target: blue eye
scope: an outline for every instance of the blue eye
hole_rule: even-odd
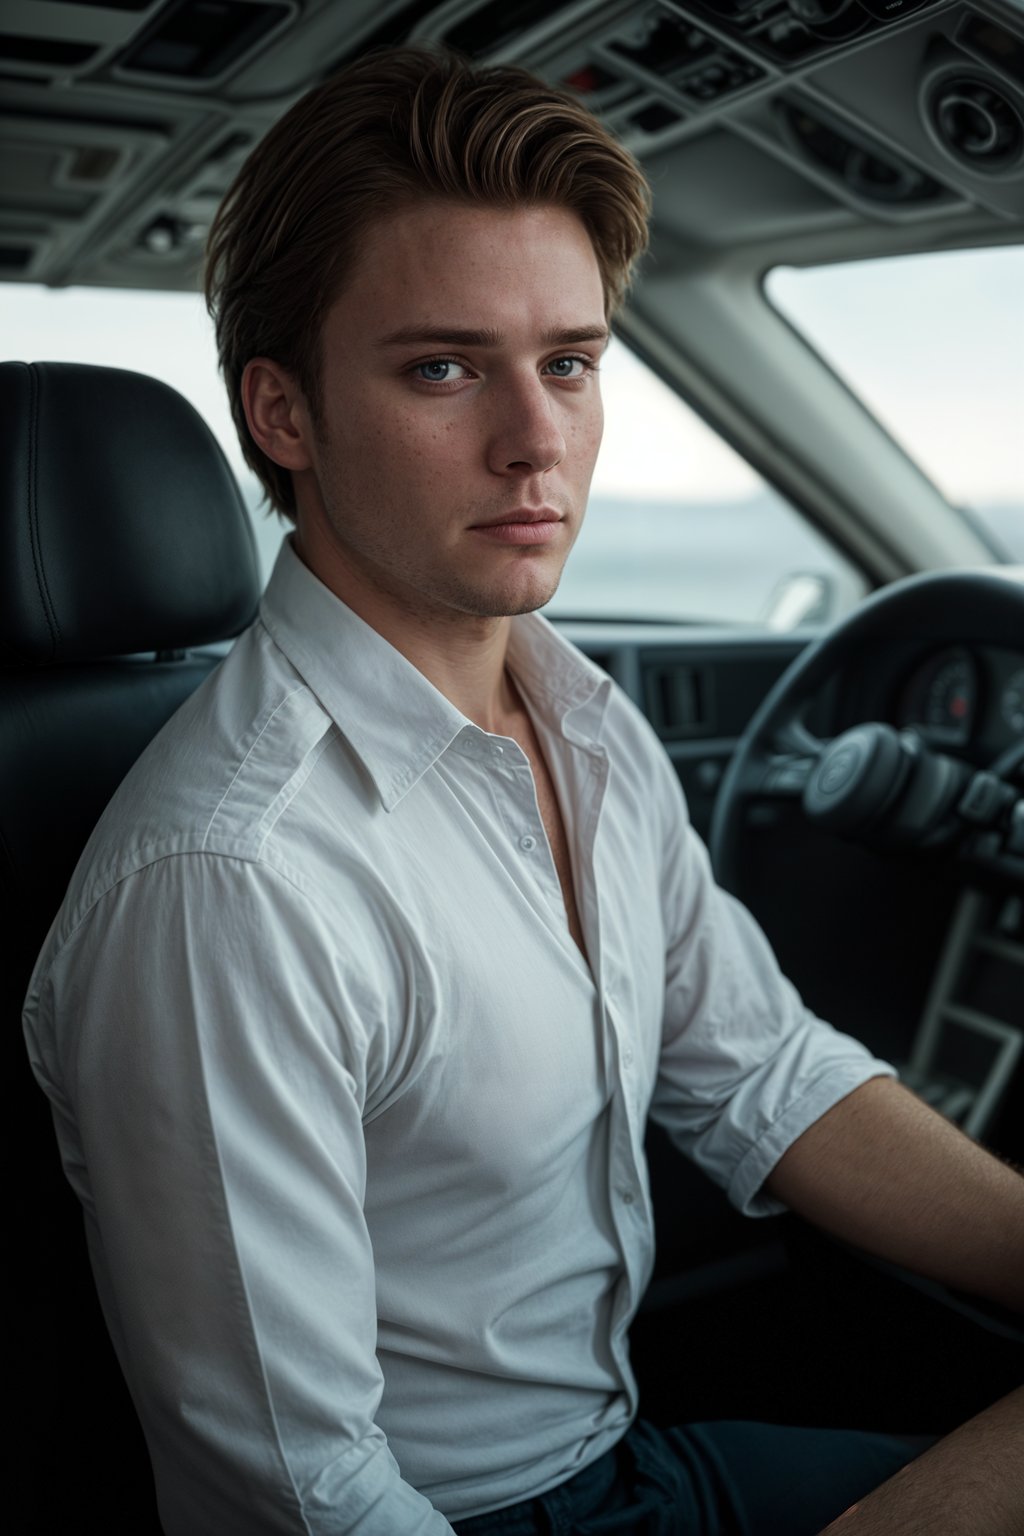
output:
[[[464,365],[449,359],[434,359],[416,365],[414,373],[425,382],[436,383],[452,382],[465,373]]]
[[[554,359],[547,365],[547,371],[553,376],[560,379],[570,379],[579,378],[593,366],[588,358],[567,356]]]

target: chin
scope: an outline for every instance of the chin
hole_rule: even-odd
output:
[[[556,571],[542,570],[538,565],[530,569],[520,568],[512,579],[508,579],[485,595],[481,594],[482,602],[488,605],[487,611],[490,616],[505,616],[510,617],[535,611],[546,605],[554,596],[560,583],[562,568],[561,562]]]
[[[470,610],[478,617],[512,617],[536,611],[546,605],[554,595],[558,585],[556,581],[551,583],[531,583],[528,588],[485,597],[481,595],[479,602]]]

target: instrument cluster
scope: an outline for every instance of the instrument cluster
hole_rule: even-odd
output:
[[[924,739],[939,748],[951,749],[977,747],[994,756],[1024,741],[1024,654],[1012,651],[954,646],[933,653],[917,665],[899,691],[894,723],[902,727],[913,727]]]

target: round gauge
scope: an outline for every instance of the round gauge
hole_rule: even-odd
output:
[[[942,663],[934,673],[925,692],[923,723],[952,731],[961,731],[969,722],[973,704],[973,669],[966,654],[953,657]]]
[[[1012,673],[1000,696],[1000,710],[1002,717],[1014,732],[1024,735],[1024,667]]]
[[[923,664],[913,676],[905,692],[900,713],[900,724],[921,726],[928,735],[937,741],[950,745],[966,744],[970,736],[978,701],[978,678],[976,662],[968,651],[958,648],[944,651]]]

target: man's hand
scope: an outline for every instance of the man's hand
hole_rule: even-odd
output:
[[[957,1289],[970,1291],[1024,1314],[1024,1177],[981,1148],[896,1081],[878,1077],[862,1085],[812,1124],[785,1153],[766,1182],[767,1191],[803,1217],[846,1241]]]
[[[1018,1389],[941,1441],[831,1523],[823,1536],[946,1536],[1018,1536],[1024,1529],[1024,1389]]]

